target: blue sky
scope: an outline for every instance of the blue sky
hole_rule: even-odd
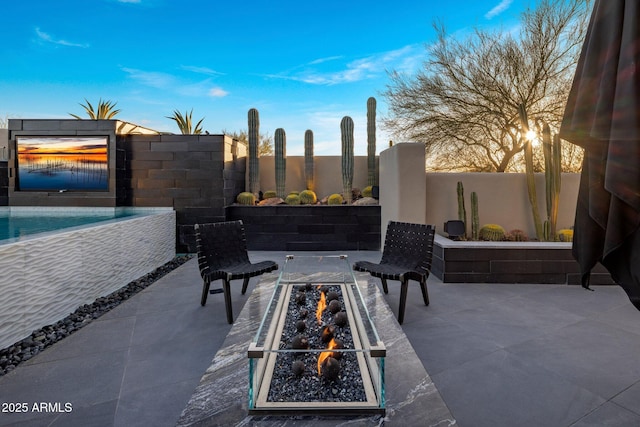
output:
[[[340,119],[349,114],[355,122],[355,154],[366,155],[366,100],[373,95],[378,100],[378,122],[388,111],[382,94],[388,83],[388,70],[415,73],[426,57],[426,46],[434,40],[433,20],[442,20],[451,34],[465,35],[474,27],[512,28],[523,10],[532,0],[427,1],[421,0],[304,2],[300,1],[136,0],[38,0],[5,2],[1,7],[4,24],[0,25],[0,118],[70,118],[69,113],[85,116],[81,104],[85,98],[95,105],[100,98],[117,102],[119,119],[163,131],[180,133],[174,122],[166,118],[175,111],[193,111],[194,119],[204,118],[203,128],[213,134],[247,128],[247,110],[257,108],[260,114],[261,132],[273,135],[277,127],[286,130],[288,155],[303,155],[304,130],[313,129],[316,155],[340,155]],[[388,146],[389,139],[400,142],[378,124],[377,152]]]

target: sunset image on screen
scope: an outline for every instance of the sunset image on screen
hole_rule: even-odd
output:
[[[17,137],[18,165],[18,181],[20,190],[94,190],[101,191],[108,190],[108,137],[104,136],[97,137]]]

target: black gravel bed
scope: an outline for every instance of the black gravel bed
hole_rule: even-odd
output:
[[[316,317],[316,310],[322,291],[339,302],[342,314],[337,317],[344,316],[344,300],[339,286],[331,285],[321,287],[315,285],[295,285],[292,291],[280,343],[280,349],[295,350],[280,353],[277,355],[267,400],[271,402],[365,402],[366,398],[362,377],[355,351],[333,351],[330,369],[323,363],[320,376],[318,370],[318,357],[321,351],[304,351],[305,348],[322,350],[327,349],[328,343],[322,337],[323,330],[329,326],[333,328],[332,336],[341,343],[342,349],[354,349],[350,325],[340,322],[336,325],[336,315],[327,307],[322,313],[320,325]]]
[[[75,311],[56,323],[34,331],[30,336],[6,348],[0,350],[0,377],[13,370],[21,363],[30,359],[46,348],[70,335],[119,305],[192,258],[192,254],[178,256],[162,266],[106,296],[96,299],[93,303],[80,306]]]

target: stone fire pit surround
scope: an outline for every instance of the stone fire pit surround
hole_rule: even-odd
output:
[[[336,256],[298,256],[288,255],[286,259],[258,331],[249,347],[249,414],[384,414],[384,362],[386,350],[370,317],[346,255]],[[344,314],[346,322],[340,322],[338,314]]]

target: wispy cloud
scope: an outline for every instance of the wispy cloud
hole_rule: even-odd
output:
[[[141,0],[117,0],[118,2],[123,3],[141,3]]]
[[[163,72],[151,71],[122,67],[121,69],[133,80],[142,85],[175,93],[185,96],[194,97],[200,97],[204,96],[217,98],[227,96],[228,92],[221,88],[211,84],[211,79],[207,79],[197,82],[190,82],[168,73]]]
[[[406,71],[417,66],[421,62],[424,55],[424,49],[418,45],[410,45],[394,50],[375,54],[360,58],[341,64],[341,69],[327,70],[320,66],[330,62],[333,64],[344,57],[334,56],[315,60],[289,71],[271,75],[267,77],[291,80],[317,85],[331,85],[355,82],[379,77],[391,68],[400,71]]]
[[[61,39],[57,39],[50,35],[50,34],[43,31],[39,28],[36,28],[35,31],[39,41],[56,45],[71,47],[88,48],[90,44],[78,43],[71,42]]]
[[[342,59],[344,57],[342,56],[330,56],[332,57],[320,58],[312,61],[308,64],[313,65],[320,64],[326,62]]]
[[[212,76],[224,75],[225,74],[214,70],[207,67],[196,66],[182,65],[180,68],[183,70],[192,72],[194,73],[207,75]]]
[[[228,96],[229,92],[224,90],[223,89],[218,87],[214,87],[209,90],[208,95],[211,97],[216,97],[214,98],[223,97]]]
[[[166,89],[175,86],[177,82],[175,77],[169,74],[161,72],[155,72],[123,67],[122,70],[129,75],[130,78],[144,85],[160,89]]]
[[[514,0],[502,0],[502,1],[485,14],[485,18],[490,20],[491,19],[500,14],[509,8],[509,7],[513,1]]]

